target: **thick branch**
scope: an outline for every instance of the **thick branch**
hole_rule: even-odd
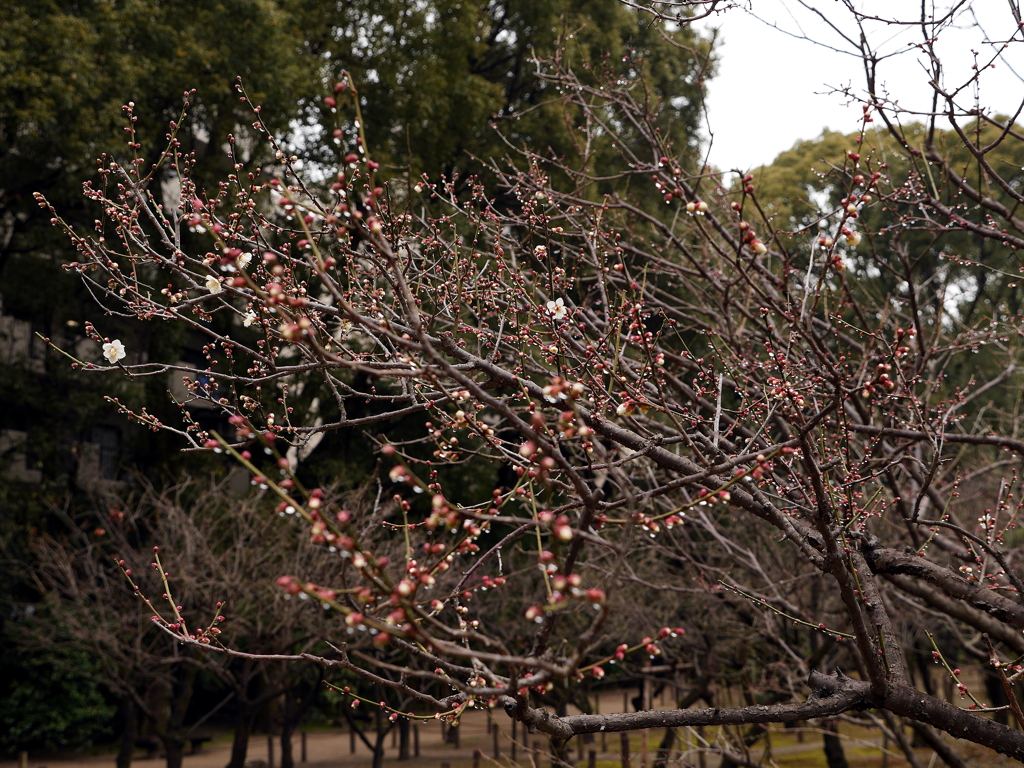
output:
[[[882,695],[874,695],[870,683],[849,678],[839,673],[830,677],[814,671],[808,681],[814,692],[807,701],[795,704],[725,708],[657,710],[617,714],[559,717],[543,709],[528,707],[524,699],[501,698],[509,715],[563,742],[576,734],[707,725],[734,725],[769,722],[780,723],[834,716],[853,709],[876,708],[883,709],[916,722],[933,726],[955,737],[969,740],[1019,760],[1024,760],[1024,732],[1000,724],[979,714],[928,695],[906,685],[891,684]]]
[[[1024,607],[991,589],[971,582],[946,568],[932,563],[923,557],[889,548],[877,547],[866,547],[864,551],[865,558],[872,571],[877,574],[901,574],[922,579],[936,586],[952,597],[969,602],[973,606],[998,619],[1019,628],[1024,628]]]
[[[841,675],[830,677],[814,671],[808,680],[814,692],[807,701],[795,704],[725,708],[654,710],[616,714],[580,715],[560,718],[542,709],[528,708],[524,702],[505,697],[504,703],[507,713],[524,723],[563,741],[577,734],[637,730],[647,728],[663,728],[710,725],[732,725],[773,722],[790,722],[832,716],[868,704],[871,696],[871,684],[853,680]]]
[[[1024,635],[1018,632],[984,612],[950,596],[922,581],[907,576],[892,574],[884,574],[885,578],[903,592],[919,598],[931,607],[943,614],[956,619],[981,632],[986,633],[998,640],[1005,643],[1016,653],[1024,654]]]

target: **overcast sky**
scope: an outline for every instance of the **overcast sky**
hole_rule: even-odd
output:
[[[748,169],[768,162],[799,140],[817,137],[825,127],[849,134],[859,127],[860,106],[847,106],[845,97],[831,89],[852,85],[857,93],[864,94],[865,82],[859,59],[795,37],[799,34],[848,51],[852,46],[805,6],[818,7],[842,29],[851,30],[850,17],[838,0],[760,0],[741,0],[741,5],[703,23],[703,28],[719,28],[719,74],[710,81],[708,103],[710,127],[713,132],[710,161],[722,169]],[[994,50],[985,40],[1006,40],[1016,29],[1006,0],[973,0],[974,13],[960,11],[955,26],[940,37],[946,87],[964,82],[973,62],[972,47],[990,61]],[[868,38],[881,53],[900,53],[879,65],[880,80],[902,105],[927,109],[930,94],[918,51],[907,46],[921,39],[920,27],[894,27],[876,23],[868,29]],[[1012,43],[994,69],[986,71],[981,94],[982,104],[1004,114],[1015,113],[1024,97],[1024,42]],[[857,0],[858,8],[891,18],[913,19],[920,12],[920,0]],[[948,0],[934,1],[937,16],[950,5]],[[962,103],[969,106],[975,96],[966,92]]]

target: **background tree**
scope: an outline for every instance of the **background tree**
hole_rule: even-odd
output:
[[[709,74],[709,43],[684,27],[671,45],[636,13],[616,3],[458,3],[350,2],[329,4],[294,1],[213,3],[198,9],[175,3],[12,3],[0,34],[0,302],[4,314],[69,347],[82,343],[81,320],[93,298],[58,267],[70,258],[67,241],[50,229],[48,217],[32,203],[31,193],[42,191],[59,206],[67,223],[84,232],[92,226],[95,213],[82,203],[81,183],[93,176],[99,156],[122,161],[138,152],[146,168],[159,157],[159,139],[179,112],[182,92],[193,89],[191,117],[176,134],[183,151],[195,153],[189,179],[210,192],[231,168],[222,148],[233,133],[241,159],[273,169],[273,150],[252,127],[253,116],[231,88],[239,75],[264,110],[260,119],[270,131],[292,138],[288,147],[312,163],[335,163],[337,147],[326,140],[336,125],[326,125],[323,137],[310,134],[323,117],[332,74],[346,67],[360,73],[371,150],[391,176],[473,170],[505,153],[504,140],[487,124],[494,116],[517,143],[545,145],[562,154],[572,145],[556,95],[536,74],[532,56],[550,56],[559,40],[577,63],[620,62],[624,56],[673,102],[670,129],[681,145],[692,145],[704,77]],[[180,411],[169,399],[167,378],[152,378],[116,387],[93,387],[89,379],[40,353],[38,369],[22,359],[0,367],[0,388],[6,404],[0,427],[28,436],[1,458],[5,465],[20,452],[42,476],[41,483],[4,482],[0,488],[4,540],[12,561],[30,562],[33,531],[63,536],[64,524],[47,510],[71,497],[71,515],[91,514],[92,501],[81,479],[85,443],[94,442],[97,427],[119,431],[113,406],[101,400],[104,393],[170,422]],[[157,486],[176,483],[181,472],[226,474],[227,467],[200,454],[178,454],[175,436],[126,428],[106,474],[130,482],[137,471]],[[314,484],[328,478],[356,488],[376,466],[359,429],[333,433],[310,461],[310,446],[300,455]],[[155,359],[201,361],[202,335],[166,325],[121,323],[118,333],[135,353]],[[0,577],[16,609],[4,613],[2,633],[7,638],[39,597],[20,569],[5,566]],[[158,202],[173,207],[174,175],[166,165],[150,187]],[[124,104],[133,103],[138,148],[124,146]],[[15,701],[18,675],[14,671],[0,683],[0,701]],[[187,247],[204,247],[202,235],[185,231]],[[310,390],[307,397],[291,392],[306,409],[320,393]],[[55,707],[73,700],[70,695],[54,695]],[[334,402],[320,398],[329,420]]]
[[[63,653],[88,653],[100,665],[84,688],[85,695],[98,685],[122,697],[122,749],[117,765],[129,766],[137,734],[146,732],[160,740],[171,768],[181,764],[184,746],[212,718],[233,720],[236,729],[230,765],[244,765],[249,734],[255,717],[270,702],[309,687],[309,669],[259,659],[219,657],[178,648],[151,622],[153,608],[125,587],[114,557],[151,560],[156,540],[168,550],[159,561],[177,579],[183,579],[180,594],[191,603],[218,604],[231,614],[229,620],[214,620],[208,632],[231,637],[232,647],[260,654],[300,653],[314,649],[329,630],[331,615],[276,590],[266,574],[305,557],[304,571],[318,572],[327,580],[334,558],[327,552],[303,543],[257,500],[233,500],[222,485],[209,487],[193,481],[160,493],[151,489],[135,497],[105,499],[109,514],[67,520],[69,533],[60,537],[37,537],[33,575],[46,598],[40,606],[41,620],[17,625],[17,639]],[[148,567],[135,576],[141,587],[161,589],[159,575]],[[284,739],[287,743],[301,710],[284,712]],[[201,685],[210,693],[202,704],[192,700]],[[303,703],[308,711],[311,692],[307,692]]]

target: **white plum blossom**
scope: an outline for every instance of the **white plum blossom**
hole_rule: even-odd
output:
[[[862,236],[858,231],[850,231],[844,235],[847,243],[851,246],[855,247],[861,242]]]
[[[546,305],[547,310],[553,319],[557,321],[563,320],[567,317],[568,309],[564,304],[563,298],[557,298],[556,300],[548,301]]]
[[[114,340],[103,344],[103,355],[112,365],[126,357],[126,351],[124,345],[118,338]]]
[[[250,310],[245,313],[243,317],[243,326],[248,327],[252,326],[252,324],[258,320],[258,317],[254,311]]]
[[[220,293],[223,287],[220,281],[216,276],[211,275],[206,277],[205,284],[206,289],[212,294]]]
[[[238,257],[237,262],[239,268],[245,268],[251,263],[253,254],[251,253],[243,253]]]

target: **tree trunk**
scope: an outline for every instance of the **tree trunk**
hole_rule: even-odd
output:
[[[116,768],[130,768],[132,760],[138,728],[138,713],[137,706],[133,698],[129,694],[122,703],[123,729],[119,750],[116,760]]]
[[[385,752],[385,739],[390,729],[391,723],[389,720],[386,725],[380,707],[374,709],[374,722],[376,737],[374,744],[373,755],[373,768],[383,768],[383,764]],[[379,696],[383,699],[383,693],[378,686],[377,691]]]
[[[176,735],[166,736],[161,739],[166,753],[166,768],[182,768],[185,740]]]
[[[301,690],[297,684],[287,689],[284,695],[284,705],[282,709],[281,752],[281,768],[294,768],[294,756],[291,739],[299,725],[308,713],[317,696],[323,680],[323,672],[319,671],[315,678],[310,678],[308,687],[302,692],[301,697],[296,697],[296,691]]]
[[[823,739],[823,749],[826,759],[829,768],[849,768],[841,740],[838,734],[838,727],[835,721],[830,720],[823,723],[823,728],[824,732]]]
[[[749,729],[743,739],[743,745],[748,749],[758,742],[767,732],[762,724],[754,724]],[[732,759],[728,754],[723,754],[719,768],[738,768],[739,764]]]
[[[281,749],[281,763],[280,768],[294,768],[294,762],[291,738],[294,730],[294,723],[287,717],[283,721],[280,739]]]
[[[247,751],[250,729],[250,719],[247,713],[242,712],[238,716],[236,722],[230,760],[226,768],[244,768],[247,755]]]
[[[374,745],[372,768],[383,768],[383,764],[385,755],[385,739],[387,732],[391,729],[379,730],[378,728],[376,739]]]
[[[930,653],[926,654],[923,652],[915,649],[913,653],[917,663],[922,685],[926,693],[931,696],[938,695],[934,688],[931,673],[931,668],[932,662]]]
[[[398,760],[406,760],[410,759],[410,723],[408,719],[404,718],[400,718],[398,722],[399,736],[399,749]]]
[[[450,744],[459,749],[460,744],[460,733],[458,729],[459,726],[448,726],[445,736],[445,743]]]

